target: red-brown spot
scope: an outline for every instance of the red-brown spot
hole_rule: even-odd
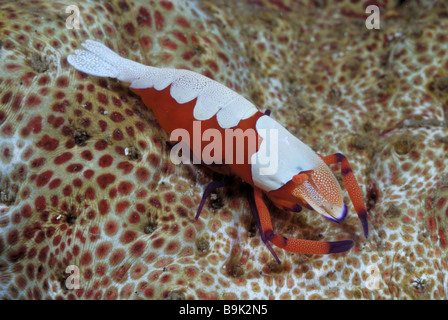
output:
[[[85,192],[85,195],[87,199],[93,200],[95,197],[95,191],[92,187],[88,187]]]
[[[188,228],[187,228],[184,233],[184,240],[188,242],[191,241],[193,241],[195,238],[195,232],[194,228],[190,228],[192,227]]]
[[[62,130],[62,134],[65,136],[68,136],[73,134],[74,131],[73,130],[70,126],[63,126],[61,132]]]
[[[129,231],[125,231],[120,238],[120,242],[124,244],[126,244],[132,242],[136,237],[136,233],[134,231],[128,230]]]
[[[154,207],[157,208],[161,208],[161,204],[159,199],[155,197],[153,197],[149,199],[149,203]]]
[[[109,192],[109,197],[110,199],[114,199],[117,195],[117,189],[115,188],[111,188]]]
[[[34,242],[38,244],[38,243],[42,243],[45,239],[45,232],[43,231],[39,231],[36,236],[34,240]]]
[[[91,151],[89,150],[85,150],[81,153],[81,157],[86,160],[89,161],[91,161],[93,159],[93,155]]]
[[[137,191],[136,196],[138,198],[146,198],[148,194],[148,192],[146,190],[142,189],[141,189]]]
[[[70,173],[73,173],[82,171],[83,167],[83,165],[78,163],[73,163],[75,164],[72,164],[68,166],[67,165],[66,171]]]
[[[41,225],[37,222],[32,225],[30,225],[24,228],[23,235],[25,239],[31,239],[33,238],[35,233],[41,229]]]
[[[163,8],[167,10],[171,10],[173,9],[173,5],[171,1],[161,1],[160,3]]]
[[[72,187],[70,185],[66,185],[63,189],[62,192],[63,190],[63,195],[66,196],[70,196],[72,192]]]
[[[115,182],[116,177],[113,175],[109,173],[105,174],[103,174],[97,177],[97,182],[100,187],[100,188],[104,189],[108,187],[108,185],[113,184],[111,183]]]
[[[103,155],[98,161],[99,166],[103,168],[111,166],[113,162],[113,157],[109,155]]]
[[[75,144],[75,140],[72,139],[72,140],[67,141],[65,145],[66,149],[70,149],[74,147],[75,147],[76,143]]]
[[[16,229],[12,229],[14,230],[9,231],[6,237],[7,238],[6,241],[8,245],[12,246],[18,243],[19,239],[19,233]]]
[[[64,153],[56,157],[53,162],[55,163],[53,164],[59,165],[67,162],[72,159],[73,155],[71,152],[64,152]]]
[[[135,135],[133,127],[129,126],[127,126],[126,129],[127,134],[131,137],[134,137]]]
[[[171,274],[164,274],[160,279],[160,280],[162,283],[166,283],[170,281],[172,277]]]
[[[131,23],[133,22],[129,22],[124,25],[124,28],[129,35],[133,36],[135,33],[135,28],[133,24]]]
[[[147,159],[150,164],[154,167],[158,167],[160,160],[159,156],[153,153],[151,153],[148,157]]]
[[[84,253],[81,257],[81,265],[85,266],[88,265],[92,262],[92,256],[90,252],[88,251]]]
[[[61,113],[65,113],[66,109],[66,107],[70,105],[70,102],[66,99],[61,102],[56,102],[58,103],[53,104],[52,109],[53,111]]]
[[[183,53],[182,56],[183,59],[188,61],[189,60],[196,54],[192,51],[187,51]]]
[[[108,105],[108,99],[106,95],[101,93],[98,93],[97,97],[98,101],[105,105]]]
[[[128,195],[132,192],[133,188],[133,184],[132,183],[127,181],[122,181],[118,186],[117,191],[122,195]]]
[[[35,207],[37,211],[42,211],[46,209],[46,200],[44,196],[42,195],[40,196],[38,196],[35,200]]]
[[[444,229],[442,228],[440,228],[439,231],[439,236],[441,247],[444,249],[446,249],[447,245],[447,241]]]
[[[129,5],[125,2],[127,1],[122,1],[118,2],[118,5],[121,10],[121,11],[126,12],[130,10]]]
[[[81,179],[79,178],[75,178],[72,182],[73,186],[78,188],[82,187],[83,183]],[[77,196],[80,197],[80,195]]]
[[[138,212],[134,211],[133,211],[130,215],[128,219],[129,222],[132,223],[136,223],[140,222],[140,216]]]
[[[124,139],[124,136],[121,130],[119,129],[115,129],[113,133],[113,138],[118,141],[120,141]]]
[[[148,170],[146,168],[142,167],[136,171],[136,176],[138,181],[140,182],[144,182],[148,180],[150,174]]]
[[[60,186],[62,182],[63,181],[59,178],[56,178],[52,180],[49,185],[49,189],[51,190],[56,188]]]
[[[174,193],[170,192],[166,194],[165,195],[164,197],[167,203],[171,203],[175,201],[176,199],[176,197]]]
[[[3,135],[7,137],[11,135],[14,129],[12,125],[10,124],[5,124],[2,129],[2,131]]]
[[[26,268],[26,274],[30,281],[34,280],[34,274],[35,268],[33,264],[29,263]]]
[[[49,181],[51,178],[53,174],[53,171],[49,170],[46,171],[38,175],[36,179],[36,183],[37,187],[42,187],[46,185]]]
[[[41,102],[41,100],[37,95],[33,94],[32,94],[30,95],[29,95],[25,102],[25,105],[28,107],[34,107],[38,106]]]
[[[183,218],[188,216],[188,211],[182,206],[177,206],[176,208],[176,212],[179,216]]]
[[[127,161],[122,161],[124,162],[120,162],[117,166],[118,169],[123,170],[123,174],[128,174],[132,171],[134,167],[131,163]]]
[[[87,219],[91,220],[95,219],[96,213],[95,211],[91,210],[88,212],[87,213]]]
[[[23,245],[16,250],[10,250],[8,254],[8,260],[11,262],[16,262],[22,259],[26,256],[26,247],[27,246]],[[24,277],[23,279],[25,280],[25,284],[26,286],[26,281]]]
[[[91,119],[87,118],[82,118],[79,123],[81,123],[79,124],[86,128],[90,126],[91,122]]]
[[[125,148],[124,148],[120,146],[116,146],[115,149],[116,152],[120,155],[124,156],[126,154],[125,152]]]
[[[145,242],[141,241],[137,241],[131,248],[131,255],[137,257],[141,256],[145,248]]]
[[[160,38],[160,44],[164,47],[171,50],[176,50],[177,48],[177,44],[170,39],[171,38],[165,37],[164,38]]]
[[[152,41],[150,37],[148,36],[143,36],[142,38],[141,36],[140,43],[143,49],[149,49],[151,47],[152,43]]]
[[[46,260],[49,249],[49,248],[50,247],[46,246],[40,250],[37,256],[40,262],[44,263]],[[37,279],[40,280],[45,273],[45,269],[40,265],[37,270]],[[34,253],[33,251],[33,255],[34,257],[37,253],[38,252]]]
[[[96,150],[100,151],[105,150],[108,146],[108,145],[107,141],[103,140],[100,140],[96,142],[94,146]]]
[[[33,134],[37,134],[41,132],[42,128],[42,117],[40,116],[36,116],[28,122],[26,126],[22,129],[22,135],[26,137],[27,136],[32,132]],[[1,124],[1,120],[0,118],[0,122]]]
[[[105,232],[108,236],[112,236],[116,234],[118,230],[118,226],[116,222],[114,221],[108,221],[105,226]]]
[[[172,240],[174,241],[169,242],[166,247],[165,249],[165,253],[169,254],[173,254],[173,253],[177,252],[180,246],[180,243],[178,241]]]
[[[112,247],[112,244],[107,242],[108,243],[102,243],[98,245],[96,250],[95,252],[96,258],[101,259],[106,258],[109,253]]]
[[[144,26],[151,27],[152,22],[151,17],[149,12],[146,8],[142,7],[140,7],[138,12],[137,21],[138,25],[140,26]]]
[[[229,63],[229,59],[226,54],[222,53],[223,52],[218,52],[217,54],[218,56],[223,62],[228,63]]]
[[[82,93],[76,93],[75,98],[78,103],[81,104],[81,103],[84,99],[84,97]]]
[[[83,174],[85,178],[89,179],[96,173],[91,169],[89,169],[85,171],[84,172]]]
[[[164,25],[164,18],[162,14],[158,11],[155,11],[154,16],[156,29],[159,30],[163,29]]]
[[[56,81],[56,85],[61,88],[65,88],[67,87],[69,82],[67,77],[66,76],[63,76],[59,77]]]
[[[176,23],[182,27],[187,28],[191,27],[190,26],[188,21],[183,17],[177,17],[175,20]]]
[[[41,166],[45,163],[46,159],[47,158],[39,157],[41,158],[36,158],[32,160],[31,164],[30,165],[32,169],[37,168]]]
[[[126,252],[122,249],[115,249],[111,254],[110,259],[109,261],[111,265],[115,265],[119,264],[123,260],[126,255]]]
[[[10,90],[9,92],[5,93],[2,98],[1,101],[2,104],[6,104],[10,102],[8,101],[10,101],[12,96],[12,92]]]
[[[121,214],[127,210],[130,206],[130,205],[129,201],[125,200],[118,202],[115,207],[115,211],[117,214]]]
[[[87,88],[87,91],[92,92],[94,91],[95,87],[93,84],[88,84],[86,88]]]
[[[428,230],[433,233],[435,232],[436,228],[436,223],[434,217],[430,217],[427,221]]]
[[[135,124],[136,127],[139,131],[144,132],[146,128],[146,127],[144,123],[140,121],[136,121]]]
[[[47,119],[47,122],[51,124],[55,128],[59,128],[62,124],[63,126],[64,121],[65,121],[63,117],[55,117],[54,115],[50,115]]]
[[[56,149],[58,147],[59,143],[59,141],[48,136],[49,135],[44,135],[40,141],[37,144],[38,147],[48,151],[52,151]]]
[[[7,70],[11,71],[16,69],[20,69],[21,67],[20,65],[16,64],[7,64],[6,67]]]
[[[98,123],[99,126],[102,132],[106,131],[107,127],[108,127],[107,122],[103,120],[99,120]]]
[[[49,76],[45,75],[43,75],[39,78],[38,83],[38,85],[43,86],[47,85],[50,81],[50,80]]]
[[[219,70],[219,68],[216,62],[212,60],[209,60],[207,63],[210,68],[215,72],[218,72]]]
[[[163,245],[165,241],[165,239],[163,238],[159,238],[155,240],[152,243],[152,247],[156,249],[161,248]]]
[[[112,96],[112,101],[115,106],[120,107],[122,106],[122,103],[120,99],[114,96]]]
[[[98,208],[101,215],[105,215],[105,214],[109,213],[110,209],[110,206],[108,201],[104,199],[101,199],[98,204]]]

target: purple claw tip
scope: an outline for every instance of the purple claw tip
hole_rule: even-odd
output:
[[[344,202],[343,207],[342,214],[340,219],[338,220],[343,220],[346,216],[348,211],[347,208],[346,204]]]
[[[366,216],[361,219],[362,224],[365,237],[367,238],[369,233],[368,227],[368,223],[367,218]]]
[[[344,241],[329,242],[330,246],[329,253],[337,253],[344,252],[350,250],[353,246],[354,242],[351,240],[342,240]]]

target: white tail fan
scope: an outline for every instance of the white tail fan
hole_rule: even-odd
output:
[[[81,45],[87,50],[76,50],[74,54],[68,56],[67,60],[74,68],[78,70],[94,76],[116,78],[121,81],[130,82],[144,77],[153,68],[121,57],[116,53],[101,43],[93,40],[87,40]]]

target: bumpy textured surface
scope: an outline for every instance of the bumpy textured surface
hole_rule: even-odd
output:
[[[448,139],[447,119],[448,93],[448,6],[445,1],[261,0],[233,1],[79,1],[80,29],[67,29],[65,6],[51,1],[0,1],[0,297],[14,299],[64,298],[95,299],[320,299],[447,299],[448,267],[447,249],[448,187],[447,163]],[[206,167],[172,165],[165,142],[167,138],[148,109],[118,81],[83,75],[69,66],[65,58],[87,39],[98,39],[123,56],[150,65],[190,69],[208,76],[238,91],[261,109],[271,109],[272,116],[322,155],[343,152],[350,161],[369,207],[370,237],[365,239],[351,204],[346,221],[339,226],[306,209],[297,215],[272,208],[273,225],[280,235],[325,240],[355,239],[356,245],[349,253],[321,256],[292,254],[276,249],[282,264],[278,265],[260,240],[245,200],[245,188],[236,180],[231,187],[218,191],[207,204],[198,222],[193,219],[204,186],[215,177]],[[368,30],[365,26],[365,5],[381,4],[381,30]],[[66,268],[72,264],[79,269],[79,289],[66,288]]]

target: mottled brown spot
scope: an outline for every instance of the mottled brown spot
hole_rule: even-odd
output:
[[[401,210],[395,205],[393,204],[389,206],[389,207],[384,214],[385,217],[388,218],[397,218],[401,216]]]
[[[173,291],[169,291],[165,297],[164,296],[164,300],[186,300],[185,293],[180,290],[177,290]]]
[[[125,148],[125,154],[128,158],[130,160],[135,160],[133,161],[140,159],[141,156],[139,150],[134,146],[129,147]]]
[[[208,251],[210,247],[210,242],[204,239],[200,239],[196,241],[196,247],[198,251],[203,253]]]
[[[368,148],[370,144],[370,140],[366,137],[359,136],[358,138],[357,136],[353,142],[353,145],[356,149],[361,150],[367,149]]]
[[[86,132],[86,131],[75,128],[73,132],[73,138],[76,145],[80,146],[84,146],[86,141],[92,137]]]
[[[49,68],[50,63],[47,57],[44,57],[40,54],[34,51],[31,57],[31,67],[36,71],[40,73],[42,73],[48,70]]]
[[[215,210],[220,209],[224,206],[224,202],[222,198],[223,197],[216,193],[212,193],[209,199],[211,207]]]
[[[409,153],[412,149],[412,140],[409,138],[405,137],[401,137],[401,138],[394,142],[393,145],[395,152],[400,155],[404,155]]]

